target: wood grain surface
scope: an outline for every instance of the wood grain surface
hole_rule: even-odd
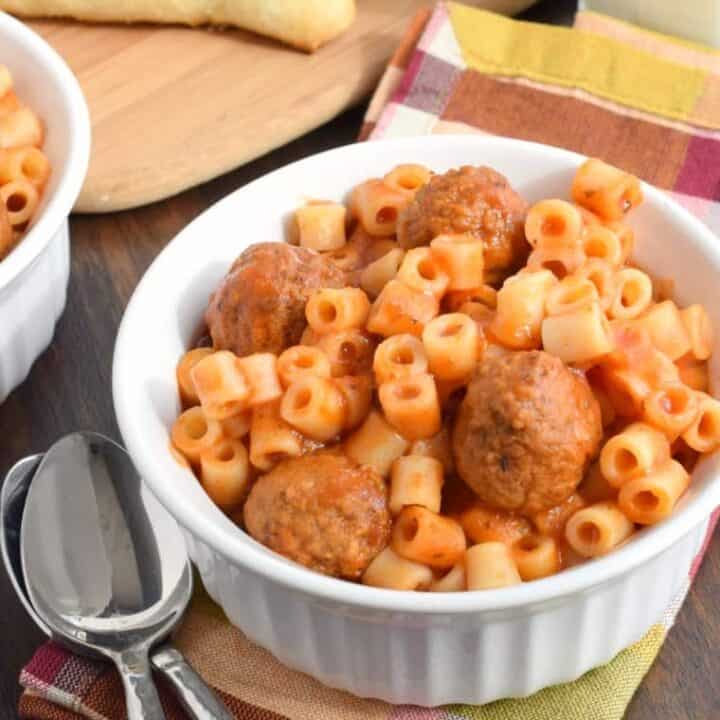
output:
[[[111,401],[111,365],[114,340],[123,310],[142,273],[169,240],[200,212],[225,195],[264,173],[310,154],[353,141],[363,118],[361,108],[350,111],[319,129],[229,174],[164,202],[131,211],[98,216],[75,216],[71,223],[73,242],[72,270],[67,308],[59,323],[54,341],[35,365],[28,379],[0,407],[0,483],[11,464],[25,455],[44,450],[61,435],[79,429],[93,429],[119,438]],[[717,720],[720,716],[720,533],[716,533],[701,569],[675,625],[654,664],[631,703],[625,720]],[[0,568],[0,720],[17,718],[18,674],[43,639],[24,612],[3,572]],[[531,19],[570,23],[576,0],[546,0],[528,14]],[[586,720],[608,720],[600,715],[589,713]]]
[[[89,105],[93,132],[93,148],[88,176],[75,209],[94,213],[125,209],[160,200],[230,170],[318,126],[359,101],[372,90],[414,11],[428,4],[428,0],[359,0],[357,19],[349,31],[311,56],[242,30],[193,29],[175,26],[86,24],[70,21],[40,20],[29,24],[63,55],[79,79]],[[532,4],[532,0],[466,0],[471,4],[513,14]]]

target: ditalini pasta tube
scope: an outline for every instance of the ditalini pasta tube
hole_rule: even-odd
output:
[[[606,311],[614,300],[615,294],[615,275],[614,268],[604,260],[597,258],[589,258],[575,273],[575,277],[587,279],[595,285],[598,295],[600,306],[602,310]]]
[[[627,212],[642,202],[643,196],[639,181],[636,177],[598,159],[590,158],[583,163],[577,171],[573,180],[571,192],[575,202],[593,212],[603,220],[614,221],[622,219]]]
[[[350,375],[334,378],[333,381],[343,395],[345,402],[345,418],[343,429],[345,431],[354,429],[362,423],[369,413],[372,405],[372,381],[369,375]]]
[[[205,414],[210,418],[219,420],[236,414],[247,407],[250,398],[251,390],[239,363],[239,359],[232,353],[228,351],[218,351],[204,357],[195,364],[190,371],[192,382]]]
[[[296,457],[301,455],[303,451],[302,437],[280,416],[280,401],[276,400],[254,408],[250,431],[250,463],[261,471],[268,471],[279,462],[290,457]]]
[[[403,455],[409,446],[409,442],[395,431],[378,411],[371,411],[362,425],[345,441],[344,448],[347,455],[357,463],[368,465],[373,468],[381,475],[385,477],[389,474],[394,461]]]
[[[178,364],[176,370],[176,375],[180,396],[183,403],[189,406],[199,404],[199,399],[190,373],[194,366],[202,359],[213,353],[212,348],[206,347],[201,347],[190,350],[183,355]]]
[[[391,542],[393,550],[402,557],[431,567],[440,568],[450,567],[461,559],[466,548],[465,536],[461,526],[455,520],[440,515],[419,505],[411,505],[403,508],[395,521]]]
[[[614,344],[606,318],[598,303],[593,303],[563,314],[546,317],[542,323],[541,334],[544,349],[567,363],[583,363],[595,361],[613,350]]]
[[[193,464],[198,464],[202,453],[222,440],[222,428],[218,421],[207,418],[202,408],[196,406],[182,413],[176,420],[171,431],[171,439],[174,446],[179,451]]]
[[[578,310],[599,301],[597,288],[588,278],[572,275],[564,278],[548,292],[545,307],[547,315],[560,315]]]
[[[541,335],[541,328],[545,314],[545,307],[548,293],[557,283],[556,277],[548,270],[541,270],[537,272],[523,272],[506,280],[497,296],[497,313],[489,328],[493,335],[504,345],[513,349],[531,349],[540,347]]]
[[[696,451],[706,453],[714,451],[720,447],[720,401],[700,391],[697,395],[699,403],[698,413],[694,421],[682,436],[686,443]]]
[[[477,325],[469,316],[462,313],[448,313],[431,320],[425,327],[422,334],[422,340],[428,360],[430,370],[439,380],[461,380],[471,375],[477,363],[480,348]]]
[[[688,353],[691,349],[690,337],[683,321],[682,313],[672,301],[668,300],[653,305],[642,317],[635,321],[641,325],[647,330],[652,341],[656,348],[664,353],[673,361],[678,359]]]
[[[420,506],[439,514],[441,506],[441,496],[444,479],[444,469],[442,463],[433,457],[416,455],[408,455],[399,458],[393,462],[390,487],[389,506],[390,511],[393,515],[397,515],[407,506]]]
[[[621,487],[618,497],[618,505],[624,514],[633,522],[645,525],[657,522],[669,516],[678,500],[689,484],[689,475],[683,466],[678,462],[671,459],[664,465],[647,475],[641,476],[626,483]]]
[[[546,199],[538,202],[530,208],[526,217],[525,228],[526,237],[532,248],[541,247],[553,248],[566,247],[575,247],[581,243],[582,216],[576,207],[566,201],[558,199]]]
[[[362,577],[363,584],[383,588],[402,590],[424,590],[430,587],[433,580],[433,574],[430,568],[421,564],[401,557],[387,546],[370,564],[365,571]]]
[[[602,259],[613,267],[618,267],[623,263],[624,257],[623,247],[620,238],[609,227],[598,225],[594,225],[586,228],[583,232],[583,248],[586,258],[595,258]]]
[[[385,285],[396,277],[401,266],[406,251],[399,248],[394,248],[376,260],[367,265],[361,272],[360,281],[360,285],[368,296],[374,299],[380,294]]]
[[[444,271],[430,248],[421,247],[408,250],[405,256],[397,274],[397,279],[409,287],[419,291],[431,294],[439,298],[443,296],[450,282],[448,275]]]
[[[300,208],[296,212],[296,219],[299,236],[299,242],[301,246],[318,251],[325,251],[334,250],[344,246],[346,242],[345,226],[346,216],[346,209],[344,205],[336,203],[313,203]]]
[[[709,358],[711,353],[712,348],[713,332],[711,323],[706,311],[701,305],[694,304],[680,311],[681,317],[685,327],[690,343],[690,349],[694,357],[699,360],[705,360]]]
[[[234,508],[243,500],[247,488],[249,471],[248,453],[244,445],[239,440],[224,440],[203,452],[200,457],[200,477],[202,485],[210,497],[221,509],[228,510]]]
[[[612,486],[616,488],[637,477],[648,473],[667,462],[670,457],[670,448],[669,441],[662,432],[645,423],[635,423],[625,428],[622,432],[610,438],[601,450],[600,459],[600,467],[603,475]]]
[[[250,394],[247,405],[253,406],[260,405],[279,398],[282,394],[282,390],[277,371],[277,357],[271,353],[257,353],[238,359],[238,365],[243,373],[250,389]]]
[[[331,366],[328,357],[319,347],[300,345],[296,345],[286,349],[277,359],[277,371],[280,382],[283,388],[288,388],[297,378],[308,374],[323,377],[331,377]]]
[[[467,586],[467,590],[480,590],[510,586],[521,583],[521,579],[510,549],[504,543],[496,542],[485,542],[469,547],[465,554],[465,566]]]
[[[538,579],[556,573],[560,568],[560,557],[557,542],[551,537],[539,535],[528,535],[513,546],[512,553],[516,566],[522,580],[526,581]]]
[[[336,437],[343,428],[346,420],[346,405],[343,393],[331,379],[310,375],[304,375],[293,382],[283,396],[280,408],[280,414],[284,420],[304,435],[316,441],[324,442]]]
[[[432,240],[430,244],[432,256],[439,267],[448,278],[447,290],[464,290],[479,287],[483,282],[484,258],[484,244],[470,235],[459,234],[461,235],[441,235]]]
[[[392,188],[412,198],[420,187],[426,184],[430,179],[432,175],[431,171],[423,165],[415,164],[401,164],[385,175],[383,179],[386,184]]]
[[[410,334],[401,334],[392,336],[383,341],[376,349],[373,362],[373,368],[377,382],[381,384],[393,380],[402,379],[426,373],[428,369],[428,361],[423,342],[415,336]]]
[[[437,298],[429,294],[412,289],[397,280],[391,280],[385,287],[372,305],[366,328],[370,332],[385,336],[407,333],[420,336],[426,323],[436,316],[440,310]]]
[[[311,328],[320,334],[332,333],[345,330],[363,328],[367,319],[370,308],[369,300],[361,289],[348,287],[340,289],[329,288],[316,291],[309,299],[306,306],[306,318]]]
[[[460,561],[442,576],[434,580],[429,589],[432,592],[458,592],[466,590],[466,577],[464,561]]]
[[[364,229],[373,236],[387,236],[395,234],[399,214],[409,203],[410,197],[405,193],[388,184],[382,180],[374,179],[365,182],[357,186],[353,192],[351,203]]]
[[[647,422],[660,430],[673,440],[685,431],[696,420],[700,406],[699,398],[696,392],[682,383],[672,383],[650,392],[644,399],[643,405],[644,417]]]
[[[634,529],[633,523],[618,507],[614,502],[608,501],[592,505],[578,511],[569,520],[565,529],[565,538],[573,550],[583,557],[593,557],[605,554],[614,548],[629,537]]]
[[[441,430],[441,413],[437,390],[433,376],[429,374],[423,374],[400,380],[391,381],[381,385],[378,392],[380,402],[388,422],[392,425],[408,440],[414,440],[431,437]]]
[[[624,268],[617,273],[614,280],[615,286],[615,296],[608,310],[609,316],[614,319],[626,320],[636,318],[648,308],[652,301],[652,282],[647,274],[635,268]]]

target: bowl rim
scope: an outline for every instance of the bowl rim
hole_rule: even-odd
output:
[[[67,160],[63,167],[53,170],[60,172],[56,188],[42,212],[18,244],[0,263],[0,292],[22,273],[41,254],[72,209],[84,181],[89,161],[91,138],[91,129],[89,111],[78,81],[62,57],[44,40],[35,32],[18,20],[0,11],[0,35],[15,36],[25,45],[38,62],[39,73],[48,81],[59,87],[69,103],[69,116],[70,134],[67,140]]]
[[[133,408],[122,388],[134,378],[125,369],[133,349],[131,335],[134,324],[143,322],[144,297],[152,286],[162,283],[175,246],[208,213],[215,213],[220,205],[231,202],[241,193],[290,168],[323,156],[336,155],[342,167],[342,157],[368,147],[366,143],[353,143],[312,155],[275,170],[236,190],[212,205],[181,230],[158,255],[142,277],[127,306],[117,335],[113,364],[113,400],[119,427],[128,450],[140,473],[158,499],[189,534],[234,564],[264,579],[320,600],[360,608],[418,615],[460,614],[529,608],[590,589],[598,585],[615,581],[648,559],[659,554],[707,520],[720,502],[720,475],[715,474],[703,489],[669,519],[652,527],[652,532],[639,532],[633,541],[608,554],[546,578],[506,588],[456,593],[423,593],[376,588],[321,575],[272,553],[248,536],[251,542],[240,541],[237,529],[204,519],[182,495],[162,481],[163,473],[151,448],[146,446],[140,424],[134,423]],[[473,145],[499,144],[516,148],[529,147],[576,163],[586,158],[580,154],[551,146],[505,137],[449,134],[443,135],[386,139],[373,142],[375,152],[381,155],[383,146],[415,146],[419,143]],[[720,262],[720,245],[710,229],[660,190],[643,184],[646,197],[687,227],[687,234],[701,240],[705,252]]]

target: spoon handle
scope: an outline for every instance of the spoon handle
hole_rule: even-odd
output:
[[[184,708],[194,720],[234,720],[215,694],[189,664],[177,649],[169,645],[163,645],[152,652],[151,657],[153,666],[162,672],[173,685]]]
[[[153,681],[147,652],[144,648],[140,650],[130,650],[119,653],[113,657],[121,676],[125,692],[128,720],[166,720],[155,685]]]

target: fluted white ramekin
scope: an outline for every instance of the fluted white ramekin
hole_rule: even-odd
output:
[[[495,166],[530,200],[566,195],[580,156],[558,149],[506,139],[471,136],[433,136],[349,146],[311,157],[265,176],[227,197],[190,224],[160,255],[140,283],[126,311],[116,345],[113,385],[115,408],[126,445],[149,486],[185,530],[191,554],[211,595],[240,629],[287,664],[336,687],[398,703],[433,705],[453,702],[482,703],[505,697],[526,695],[548,685],[574,679],[640,638],[660,617],[686,580],[712,511],[720,502],[719,457],[706,458],[697,466],[691,486],[670,519],[640,532],[615,552],[549,578],[499,590],[442,594],[399,592],[366,587],[317,575],[276,555],[244,534],[211,503],[191,473],[177,465],[168,452],[169,430],[179,410],[173,368],[199,325],[209,294],[246,244],[281,239],[288,214],[307,198],[341,199],[355,183],[384,173],[399,162],[421,162],[438,171],[468,163]],[[637,261],[656,275],[675,278],[680,303],[702,302],[720,329],[720,304],[716,302],[720,265],[720,244],[705,226],[658,191],[647,187],[645,204],[630,219],[638,235]],[[720,343],[716,344],[710,375],[717,381]]]
[[[25,378],[35,360],[51,341],[56,321],[64,308],[70,267],[69,252],[68,217],[82,186],[88,165],[90,142],[90,125],[87,106],[75,77],[60,56],[43,40],[22,23],[0,12],[0,63],[10,68],[18,96],[38,113],[46,129],[44,149],[52,165],[52,175],[43,196],[41,207],[29,230],[19,244],[0,264],[0,402]]]

